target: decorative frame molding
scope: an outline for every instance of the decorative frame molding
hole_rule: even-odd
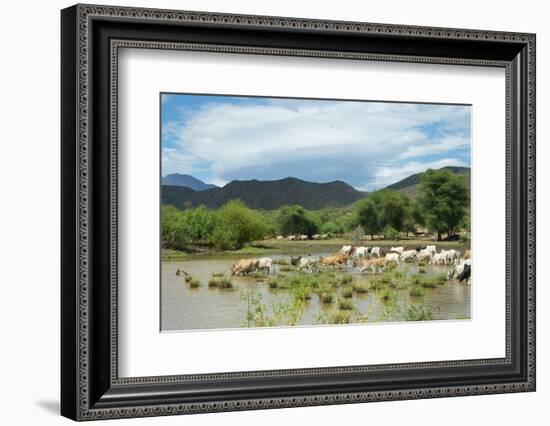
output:
[[[535,40],[534,34],[408,26],[118,7],[77,5],[62,11],[62,204],[62,414],[76,420],[81,420],[300,406],[528,391],[535,390]],[[118,48],[151,48],[285,56],[306,56],[342,59],[471,65],[502,67],[506,69],[506,233],[506,358],[498,359],[287,370],[182,376],[119,378],[117,364],[117,126]],[[363,388],[351,386],[336,392],[317,391],[274,390],[271,396],[258,398],[244,392],[234,395],[219,393],[208,398],[184,396],[168,399],[162,388],[191,386],[217,388],[231,379],[248,380],[255,386],[269,386],[269,379],[313,378],[327,384],[334,375],[355,380],[360,374],[391,372],[396,376],[410,370],[434,370],[437,377],[454,368],[465,370],[489,366],[506,369],[509,380],[480,380],[467,385],[454,385],[442,382],[434,386],[419,387],[398,385],[390,389],[378,389],[371,383]],[[204,29],[213,27],[237,33],[270,31],[299,39],[301,34],[312,32],[330,37],[346,34],[353,44],[355,37],[374,41],[370,51],[358,51],[333,43],[338,49],[246,45],[246,35],[236,44],[221,44],[201,39]],[[128,23],[137,23],[146,31],[156,32],[163,28],[190,28],[190,41],[177,40],[168,29],[157,41],[141,39],[123,27]],[[439,43],[454,45],[480,48],[461,57],[427,54],[436,51]],[[409,46],[421,45],[418,56],[386,51],[388,41],[398,41]],[[108,177],[99,178],[98,163]],[[513,254],[521,258],[517,265],[511,261]],[[101,258],[99,246],[109,255]],[[109,309],[98,310],[97,303]],[[280,42],[290,44],[289,38]],[[103,235],[97,229],[106,229]]]

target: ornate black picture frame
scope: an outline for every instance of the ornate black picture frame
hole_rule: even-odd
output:
[[[62,268],[61,301],[62,338],[61,414],[75,420],[84,420],[256,409],[528,391],[535,391],[535,34],[300,19],[84,5],[76,5],[61,12],[62,84],[62,187]],[[177,376],[119,378],[117,363],[117,126],[117,54],[120,47],[190,50],[379,61],[413,62],[500,67],[506,70],[506,338],[505,358],[421,363],[354,366],[327,366],[323,368]]]

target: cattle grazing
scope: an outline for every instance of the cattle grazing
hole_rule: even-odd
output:
[[[300,240],[307,240],[309,239],[308,235],[300,235]]]
[[[445,253],[439,252],[441,253],[435,253],[431,259],[430,262],[431,264],[440,265],[445,265],[446,261],[446,257]]]
[[[309,257],[301,258],[298,264],[298,269],[301,270],[305,270],[308,272],[313,272],[317,264],[317,260]]]
[[[346,255],[350,255],[352,253],[353,247],[352,245],[345,245],[341,247],[340,253]]]
[[[370,248],[361,246],[356,248],[353,253],[353,257],[362,258],[366,258],[368,255],[369,249]]]
[[[403,253],[404,249],[404,247],[400,246],[402,247],[391,247],[390,252],[398,253],[400,255]]]
[[[241,259],[235,264],[231,265],[231,275],[246,275],[252,273],[258,269],[259,264],[259,260],[254,258],[249,259]]]
[[[400,264],[399,259],[399,254],[397,253],[387,253],[384,259],[386,264],[390,262],[394,262],[398,265]]]
[[[418,261],[426,261],[431,262],[432,256],[433,258],[433,254],[432,252],[427,250],[427,248],[419,251],[416,256]]]
[[[258,258],[258,268],[259,270],[264,272],[269,275],[271,271],[272,265],[272,259],[268,257]]]
[[[428,247],[425,245],[419,245],[415,247],[415,249],[417,252],[421,252],[420,251],[425,249]]]
[[[469,280],[471,275],[471,265],[469,264],[464,264],[464,268],[461,274],[459,274],[457,278],[459,282],[461,282],[465,280]]]
[[[406,262],[410,261],[414,261],[417,255],[417,251],[415,250],[406,250],[405,252],[404,250],[400,257],[402,261]]]
[[[283,236],[279,235],[275,237],[277,238],[275,239],[279,240],[283,240],[285,238]]]
[[[380,247],[372,247],[370,251],[371,256],[375,256],[379,258],[381,253],[380,252]]]
[[[450,279],[454,278],[456,276],[460,276],[463,272],[466,265],[471,266],[471,261],[468,259],[464,260],[463,260],[456,265],[453,269],[453,270],[448,273],[447,278]]]
[[[290,258],[290,262],[292,266],[297,266],[299,263],[302,256],[291,256]]]
[[[296,240],[296,236],[292,235],[290,235],[286,238],[290,241]]]
[[[384,266],[386,261],[385,258],[379,258],[375,259],[369,259],[355,260],[354,265],[355,267],[359,267],[359,271],[362,273],[366,272],[370,269],[373,273],[377,273],[379,269]]]
[[[320,257],[319,261],[322,265],[327,266],[339,267],[346,264],[348,259],[348,256],[340,253],[338,254],[324,257]]]
[[[437,251],[435,245],[427,245],[426,248],[426,250],[432,253],[432,255],[435,255]]]

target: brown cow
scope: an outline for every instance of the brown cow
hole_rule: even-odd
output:
[[[246,275],[251,273],[257,270],[259,266],[259,260],[254,258],[248,259],[241,259],[235,264],[231,265],[231,275]]]
[[[466,249],[464,253],[463,259],[470,259],[471,257],[471,251],[470,249]]]
[[[387,263],[386,258],[374,258],[372,259],[363,259],[357,260],[354,264],[355,267],[359,267],[361,273],[365,272],[370,269],[375,273],[378,272],[378,268],[384,267]]]
[[[319,261],[322,265],[327,266],[333,266],[338,267],[342,265],[345,265],[348,259],[348,256],[340,253],[333,255],[324,257],[320,257]]]

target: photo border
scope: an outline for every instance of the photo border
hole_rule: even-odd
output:
[[[62,342],[61,413],[67,417],[79,420],[270,408],[527,391],[535,391],[535,34],[421,27],[131,8],[77,5],[62,11]],[[116,51],[121,47],[207,51],[362,60],[496,66],[506,68],[506,172],[507,224],[506,271],[507,327],[506,358],[501,359],[289,370],[119,379],[117,375],[117,230],[116,213],[117,191],[116,104],[117,82]],[[220,45],[211,40],[217,34],[211,28],[227,35],[236,44]],[[254,47],[253,34],[264,38],[275,47]],[[323,49],[321,39],[337,49]],[[415,55],[404,54],[410,46]],[[186,37],[194,42],[180,42]]]

